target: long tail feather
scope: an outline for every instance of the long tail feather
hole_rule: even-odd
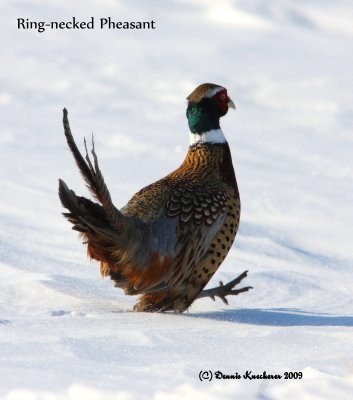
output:
[[[109,220],[112,225],[121,229],[123,224],[123,217],[113,204],[111,198],[109,191],[106,185],[98,163],[98,159],[95,151],[93,137],[92,138],[92,153],[94,161],[94,166],[93,166],[88,154],[86,142],[85,140],[86,162],[81,154],[76,144],[72,135],[68,119],[68,113],[65,107],[63,113],[63,122],[65,135],[70,149],[73,155],[77,165],[89,189],[101,204]]]
[[[73,137],[71,131],[68,119],[68,112],[65,107],[63,110],[63,121],[64,131],[68,145],[73,155],[77,165],[82,175],[88,186],[91,190],[94,188],[95,184],[90,168],[87,165],[79,150],[78,149]]]

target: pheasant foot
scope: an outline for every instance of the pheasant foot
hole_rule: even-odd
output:
[[[232,289],[237,285],[247,276],[248,271],[244,271],[244,272],[234,279],[225,285],[220,280],[220,285],[217,287],[205,290],[199,293],[196,299],[207,297],[213,298],[211,299],[215,301],[215,297],[219,297],[224,303],[228,305],[228,301],[226,296],[233,295],[237,295],[241,293],[245,292],[253,288],[252,286],[249,286],[238,289]]]

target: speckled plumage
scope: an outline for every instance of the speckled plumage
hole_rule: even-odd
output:
[[[97,158],[93,148],[94,166],[86,153],[86,163],[73,141],[65,110],[64,115],[65,133],[71,150],[86,182],[101,205],[79,196],[68,189],[64,182],[60,181],[59,193],[62,203],[71,212],[64,214],[81,234],[87,244],[89,256],[100,261],[102,275],[111,277],[117,287],[123,288],[126,294],[143,294],[134,309],[138,311],[161,311],[172,310],[181,312],[188,308],[201,292],[223,261],[229,251],[237,232],[240,215],[240,199],[228,143],[197,143],[191,146],[182,165],[164,178],[142,189],[119,211],[112,204],[109,193],[99,169]],[[211,84],[204,84],[199,87],[188,97],[189,103],[203,102],[210,88],[214,93],[219,86]]]

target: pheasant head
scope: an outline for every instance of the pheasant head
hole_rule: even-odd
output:
[[[188,104],[186,114],[191,134],[191,145],[193,142],[206,141],[221,142],[225,141],[222,131],[220,129],[220,118],[226,114],[229,108],[235,109],[234,103],[227,94],[227,89],[219,85],[208,83],[204,83],[196,88],[187,98]],[[206,140],[212,138],[214,140]]]

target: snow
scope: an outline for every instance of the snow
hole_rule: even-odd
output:
[[[349,0],[293,1],[225,0],[117,1],[11,1],[1,2],[0,132],[0,399],[7,400],[214,399],[350,399],[353,391],[353,245],[352,241],[353,127],[353,6]],[[238,108],[222,119],[222,130],[230,143],[242,200],[241,225],[235,244],[210,286],[227,281],[249,268],[245,285],[252,285],[254,290],[229,300],[229,306],[206,299],[198,300],[184,315],[131,313],[135,298],[127,297],[107,280],[100,279],[98,264],[87,260],[84,248],[63,217],[57,194],[57,178],[63,178],[77,193],[88,195],[65,141],[61,122],[63,106],[67,107],[73,132],[80,146],[94,131],[97,153],[115,204],[120,207],[141,187],[165,175],[180,164],[188,147],[188,131],[185,116],[186,96],[203,81],[224,85]],[[16,18],[35,20],[64,20],[74,16],[83,19],[111,17],[115,20],[156,20],[156,29],[151,31],[17,31]],[[200,370],[229,374],[302,372],[304,379],[199,381]]]

